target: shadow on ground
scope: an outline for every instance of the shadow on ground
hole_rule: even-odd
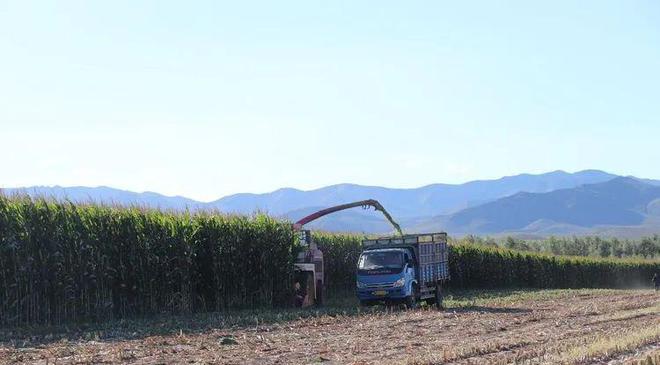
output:
[[[99,323],[84,323],[55,326],[49,326],[14,328],[0,328],[0,343],[14,347],[31,347],[59,341],[121,341],[144,338],[151,336],[175,334],[181,333],[192,334],[215,330],[224,330],[229,336],[234,328],[251,327],[324,316],[353,316],[376,313],[385,313],[402,310],[379,306],[361,309],[352,292],[335,295],[328,302],[328,306],[321,308],[297,309],[260,309],[181,315],[169,315],[165,314],[148,318],[116,320]],[[516,313],[528,313],[530,309],[501,307],[492,307],[476,305],[478,300],[481,304],[485,301],[508,297],[532,291],[530,290],[483,290],[457,291],[446,292],[449,304],[448,310],[459,312]],[[428,308],[423,310],[433,310]]]

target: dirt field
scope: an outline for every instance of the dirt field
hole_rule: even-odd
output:
[[[337,314],[315,316],[263,325],[246,325],[198,330],[183,329],[160,335],[116,335],[96,340],[66,340],[12,341],[0,343],[0,363],[71,364],[120,363],[147,364],[192,363],[247,364],[381,364],[385,363],[428,364],[586,363],[591,364],[623,363],[652,356],[660,361],[660,295],[650,291],[581,290],[577,291],[544,291],[471,294],[447,299],[448,310],[442,312],[423,308],[410,311],[375,309],[360,313],[354,309]]]

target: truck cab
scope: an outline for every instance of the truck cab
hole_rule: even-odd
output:
[[[373,240],[363,240],[363,250],[357,264],[356,293],[361,305],[370,305],[382,302],[387,304],[398,303],[404,303],[409,307],[414,307],[418,301],[423,300],[430,304],[435,304],[442,309],[442,287],[449,279],[447,237],[446,233],[442,233],[415,234],[393,237],[385,237]]]
[[[373,249],[364,251],[360,256],[358,263],[357,274],[357,294],[362,304],[367,305],[383,300],[392,301],[404,301],[412,296],[416,285],[415,272],[415,265],[414,254],[411,249],[405,248],[382,248],[380,249]]]

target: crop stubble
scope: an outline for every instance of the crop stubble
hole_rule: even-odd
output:
[[[276,324],[213,330],[191,334],[182,333],[125,340],[58,342],[27,348],[16,348],[0,344],[1,363],[112,363],[158,364],[173,363],[270,364],[304,364],[313,363],[368,364],[391,363],[426,364],[454,363],[458,364],[509,363],[598,363],[625,355],[639,348],[657,345],[660,338],[660,295],[649,291],[558,291],[556,295],[541,295],[524,298],[506,297],[451,308],[444,312],[422,309],[412,311],[398,310],[367,313],[356,316],[343,315],[314,317]],[[611,346],[618,341],[623,344],[627,338],[630,344],[626,347]],[[235,344],[221,343],[229,336],[235,340]]]

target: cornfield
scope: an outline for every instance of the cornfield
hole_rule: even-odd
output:
[[[290,225],[262,215],[250,217],[203,214],[171,214],[153,210],[59,203],[38,199],[0,197],[0,325],[51,324],[151,315],[163,312],[182,313],[223,310],[229,308],[285,306],[291,294],[292,268],[296,247]]]
[[[293,264],[299,248],[290,224],[259,214],[252,216],[230,216],[210,213],[178,214],[145,209],[75,204],[23,197],[0,197],[0,326],[48,325],[154,315],[161,313],[184,313],[284,306],[289,305],[292,296]],[[659,262],[550,256],[474,245],[452,245],[450,251],[451,286],[458,288],[532,287],[538,288],[625,287],[647,285],[654,271],[660,271]],[[314,238],[324,253],[328,295],[343,295],[354,290],[356,263],[361,250],[362,235],[315,234]]]
[[[518,287],[525,288],[616,288],[649,287],[654,272],[660,272],[660,262],[657,261],[556,256],[532,253],[493,247],[462,244],[452,244],[449,253],[449,264],[451,279],[449,284],[451,288],[510,288]],[[354,290],[356,265],[360,252],[362,236],[356,235],[339,235],[323,233],[314,236],[324,254],[328,287],[339,292]]]

